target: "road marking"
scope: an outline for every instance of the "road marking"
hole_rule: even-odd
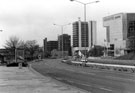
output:
[[[55,78],[55,79],[60,80],[60,81],[65,79],[57,77],[56,77]]]
[[[92,75],[97,75],[95,73],[91,73],[87,72],[79,71],[80,73]]]
[[[103,88],[100,88],[100,89],[108,91],[113,91],[113,90],[105,88],[101,87]]]
[[[69,80],[65,80],[68,81],[70,83],[74,83],[74,81]]]
[[[111,76],[106,76],[107,78],[116,79],[124,80],[124,81],[128,80],[132,82],[135,82],[135,80],[133,79],[129,79],[117,77]]]
[[[78,84],[90,87],[93,87],[90,85],[82,83],[78,83]]]

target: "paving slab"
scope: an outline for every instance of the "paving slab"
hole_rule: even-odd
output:
[[[0,66],[0,93],[91,93],[89,92],[88,92],[81,90],[77,88],[72,87],[54,80],[52,78],[45,76],[43,76],[37,72],[30,68],[24,67],[21,69],[20,69],[17,67],[8,67]]]

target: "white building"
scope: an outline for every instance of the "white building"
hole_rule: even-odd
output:
[[[79,20],[73,23],[73,53],[78,50],[82,50],[80,51],[85,50],[89,50],[95,45],[96,45],[97,40],[96,37],[96,21],[94,21],[84,22],[79,19]]]
[[[114,53],[114,56],[118,56],[123,55],[126,53],[128,48],[126,44],[127,42],[128,37],[130,37],[130,35],[129,35],[131,31],[131,29],[130,29],[132,24],[130,24],[130,22],[135,21],[135,13],[119,13],[117,14],[116,14],[109,16],[103,18],[103,26],[106,27],[106,37],[107,35],[106,39],[109,46],[107,47],[114,47],[114,50],[112,50],[112,53]]]

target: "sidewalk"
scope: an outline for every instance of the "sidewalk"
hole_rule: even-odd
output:
[[[54,80],[49,77],[42,76],[42,75],[32,70],[31,70],[28,68],[27,67],[20,69],[17,67],[6,67],[0,66],[0,93],[88,93],[79,89],[75,88],[72,87]]]

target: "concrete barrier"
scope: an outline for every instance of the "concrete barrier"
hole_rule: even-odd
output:
[[[135,66],[121,65],[107,64],[97,63],[93,63],[87,62],[87,63],[76,61],[72,61],[71,60],[72,64],[76,65],[80,65],[89,67],[95,69],[104,69],[112,71],[118,71],[125,72],[129,72],[134,73],[135,71]]]

